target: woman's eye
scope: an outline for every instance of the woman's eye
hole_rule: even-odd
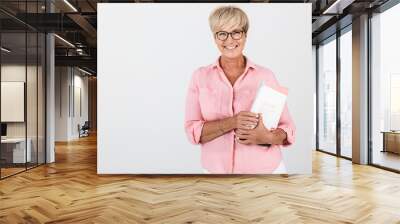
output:
[[[218,36],[223,38],[227,36],[227,33],[219,33]]]
[[[235,36],[240,36],[241,34],[241,32],[239,31],[235,31],[231,34]]]

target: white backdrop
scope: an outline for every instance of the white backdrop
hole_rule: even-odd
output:
[[[164,4],[146,3],[137,4],[106,3],[98,5],[98,163],[98,174],[183,174],[202,173],[200,162],[200,146],[190,145],[184,131],[184,108],[188,84],[194,70],[199,67],[213,63],[219,55],[208,24],[208,17],[211,11],[220,4]],[[245,53],[254,63],[270,68],[274,73],[281,85],[289,88],[288,106],[297,129],[296,143],[288,149],[282,149],[286,166],[289,173],[311,173],[311,150],[314,146],[313,100],[315,88],[315,78],[312,73],[311,50],[311,4],[266,4],[262,3],[248,4],[229,4],[241,7],[249,15],[250,24]]]

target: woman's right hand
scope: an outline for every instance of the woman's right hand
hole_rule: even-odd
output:
[[[252,129],[256,127],[258,123],[259,118],[257,113],[254,113],[246,111],[242,111],[235,115],[234,116],[235,124],[235,128],[242,129]]]

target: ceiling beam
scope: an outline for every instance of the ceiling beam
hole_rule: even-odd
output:
[[[327,8],[323,10],[323,14],[342,14],[345,8],[346,8],[354,2],[356,0],[337,0],[331,3]]]
[[[58,66],[76,66],[87,67],[94,71],[96,71],[97,65],[97,60],[95,57],[87,56],[55,56],[55,65]]]

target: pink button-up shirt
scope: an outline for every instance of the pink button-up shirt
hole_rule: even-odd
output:
[[[250,111],[252,103],[255,97],[259,84],[262,80],[268,85],[275,87],[279,85],[273,73],[268,69],[252,63],[247,59],[246,67],[244,73],[236,80],[233,87],[225,75],[218,61],[208,66],[202,67],[196,70],[192,76],[188,90],[186,101],[185,126],[186,133],[191,143],[195,144],[201,144],[201,158],[202,166],[211,173],[249,173],[253,174],[260,173],[272,173],[279,165],[282,160],[281,150],[281,145],[273,145],[269,147],[260,145],[246,145],[235,142],[233,130],[204,144],[200,143],[200,138],[203,126],[205,122],[230,117],[242,111]],[[295,126],[288,111],[287,104],[285,106],[277,128],[280,128],[286,132],[287,136],[283,146],[288,146],[294,143],[295,137]]]

